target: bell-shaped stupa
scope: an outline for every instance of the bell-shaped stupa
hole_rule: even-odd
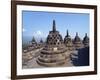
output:
[[[66,48],[63,42],[63,41],[62,37],[56,29],[56,24],[54,19],[53,21],[53,27],[52,31],[50,31],[48,36],[47,37],[46,44],[44,48],[42,49],[40,54],[37,59],[37,62],[39,65],[51,67],[50,66],[52,67],[53,66],[59,66],[65,64],[66,62],[67,57],[66,54],[65,55],[67,49]]]
[[[88,37],[86,32],[84,39],[83,37],[83,41],[84,47],[88,47],[89,45],[89,37]]]
[[[83,48],[83,44],[82,41],[78,35],[78,34],[77,32],[73,42],[76,49],[78,49]]]
[[[71,36],[70,37],[69,33],[67,29],[67,33],[64,39],[64,43],[66,47],[69,51],[75,50],[75,48],[72,41]]]

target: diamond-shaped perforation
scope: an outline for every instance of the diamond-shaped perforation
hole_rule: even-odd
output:
[[[53,32],[49,34],[47,39],[47,43],[50,45],[59,45],[63,43],[63,41],[62,36],[58,33],[53,33]]]

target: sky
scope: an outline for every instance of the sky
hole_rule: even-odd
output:
[[[76,34],[77,31],[79,33],[77,34],[81,37],[80,38],[84,39],[82,38],[86,35],[84,34],[87,33],[89,37],[89,14],[87,13],[69,13],[65,12],[67,13],[55,12],[43,12],[27,11],[22,11],[22,21],[23,37],[32,37],[34,36],[36,38],[46,38],[49,33],[50,30],[51,32],[52,28],[53,20],[55,20],[56,24],[56,30],[59,31],[59,32],[62,36],[64,38],[66,34],[67,29],[68,30],[71,37],[74,38]]]

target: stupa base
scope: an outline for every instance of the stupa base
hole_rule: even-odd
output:
[[[50,62],[45,63],[47,62],[43,62],[37,59],[38,60],[36,60],[39,65],[48,67],[52,67],[61,66],[65,64],[66,62],[66,60],[62,61],[49,63]]]
[[[68,53],[67,55],[64,53],[60,53],[62,54],[48,54],[50,55],[46,54],[42,54],[39,56],[38,57],[36,60],[36,61],[39,65],[48,67],[61,66],[66,64],[64,63],[67,63],[70,59],[69,60],[70,56]]]

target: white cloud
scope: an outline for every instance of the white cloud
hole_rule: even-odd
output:
[[[23,30],[21,31],[25,32],[27,30],[23,28]]]
[[[36,35],[41,36],[43,34],[39,29],[37,32],[36,30]]]

